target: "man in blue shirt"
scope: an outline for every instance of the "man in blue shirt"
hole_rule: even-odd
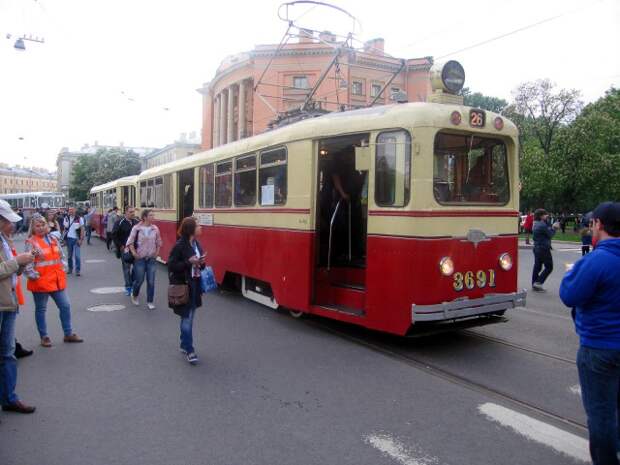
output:
[[[617,456],[620,439],[620,244],[620,202],[606,202],[599,205],[592,213],[592,230],[594,251],[584,256],[564,277],[560,289],[560,296],[565,305],[572,307],[576,329],[580,339],[580,345],[577,362],[582,392],[582,399],[587,416],[590,440],[590,451],[594,465],[616,465],[620,463]]]

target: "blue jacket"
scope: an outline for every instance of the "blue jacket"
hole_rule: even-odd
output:
[[[584,256],[574,266],[563,278],[560,288],[560,296],[564,304],[575,309],[575,322],[576,330],[580,337],[581,345],[593,348],[620,350],[620,239],[613,238],[599,242],[593,252]]]
[[[542,249],[551,249],[551,239],[555,234],[555,229],[543,221],[535,221],[533,225],[532,233],[532,237],[534,242],[534,247]]]

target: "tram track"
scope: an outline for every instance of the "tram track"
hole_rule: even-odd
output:
[[[523,346],[504,339],[491,336],[485,334],[481,334],[471,330],[461,330],[460,332],[476,338],[489,341],[494,343],[499,344],[530,353],[543,357],[566,363],[573,366],[576,364],[575,360],[542,351],[528,347]]]
[[[385,344],[368,340],[335,328],[317,320],[306,320],[312,325],[321,330],[346,340],[417,369],[423,372],[478,393],[482,394],[534,414],[534,415],[568,427],[580,433],[587,434],[587,428],[586,424],[568,417],[560,415],[532,402],[520,399],[516,396],[454,372],[438,365],[416,357],[409,354],[405,354]],[[502,344],[535,353],[540,351],[528,350],[503,340],[489,337],[491,342]],[[563,359],[561,357],[541,352],[537,355],[548,355],[553,359]],[[486,335],[480,339],[487,339]],[[475,332],[471,335],[478,336]]]

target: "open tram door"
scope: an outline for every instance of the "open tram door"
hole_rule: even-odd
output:
[[[191,169],[178,172],[178,181],[177,185],[178,189],[177,197],[178,201],[178,212],[179,216],[177,220],[179,224],[183,219],[192,215],[194,211],[194,170]]]
[[[368,177],[370,162],[369,133],[364,133],[318,140],[316,231],[314,289],[314,304],[335,311],[360,316],[365,315],[366,285],[366,258],[368,207]]]

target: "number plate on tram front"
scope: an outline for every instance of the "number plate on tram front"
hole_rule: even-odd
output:
[[[472,109],[469,116],[470,126],[473,127],[477,128],[481,128],[485,126],[485,122],[486,116],[484,111]]]
[[[496,286],[496,279],[495,270],[490,269],[488,270],[479,270],[474,273],[473,271],[459,272],[454,273],[453,278],[453,287],[455,291],[462,291],[465,289],[471,290],[476,287],[481,288],[490,287],[492,288]]]

